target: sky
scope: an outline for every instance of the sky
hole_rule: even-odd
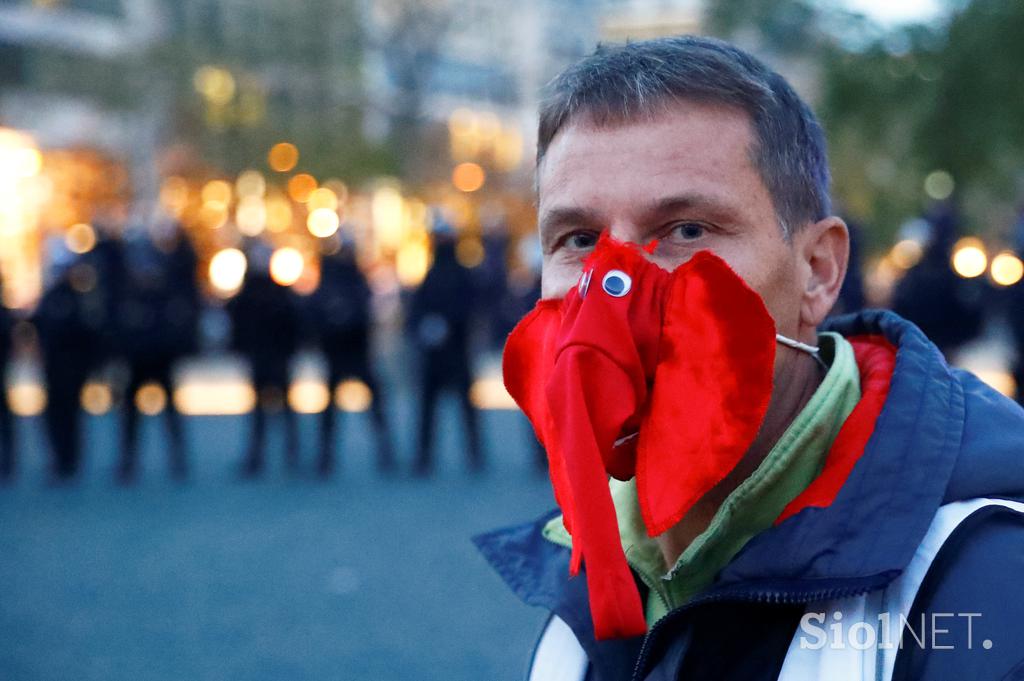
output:
[[[927,21],[942,13],[942,6],[940,0],[844,0],[845,4],[852,9],[861,12],[882,24],[888,26],[917,21]]]

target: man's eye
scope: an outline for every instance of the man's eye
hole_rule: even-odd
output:
[[[569,248],[575,250],[588,250],[594,248],[598,240],[598,235],[593,232],[574,232],[566,236],[564,243]]]
[[[704,236],[707,230],[706,226],[700,223],[688,222],[684,222],[674,225],[670,233],[671,237],[684,241],[693,241],[699,239]]]

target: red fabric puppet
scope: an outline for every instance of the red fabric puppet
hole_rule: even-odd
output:
[[[776,336],[773,322],[760,297],[725,262],[707,250],[700,252],[671,272],[661,269],[646,256],[653,248],[618,242],[604,234],[586,263],[579,284],[562,300],[542,300],[508,337],[503,366],[506,387],[532,423],[547,452],[555,495],[573,539],[570,572],[575,575],[584,563],[596,638],[601,640],[642,635],[647,629],[639,593],[623,554],[607,476],[625,480],[636,477],[641,511],[649,535],[656,536],[676,524],[689,509],[737,465],[757,434],[771,395]]]

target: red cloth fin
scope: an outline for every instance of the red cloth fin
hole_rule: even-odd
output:
[[[863,453],[887,398],[896,359],[896,348],[881,335],[867,335],[849,338],[860,374],[861,398],[843,424],[827,455],[821,472],[802,493],[790,502],[776,520],[778,524],[807,507],[827,507],[833,502]]]
[[[771,395],[775,350],[775,326],[762,300],[721,258],[703,250],[673,272],[672,288],[665,308],[658,359],[648,410],[641,425],[638,447],[637,481],[641,511],[649,534],[655,537],[679,522],[689,509],[737,465],[756,436],[765,415]]]
[[[586,345],[570,345],[559,354],[546,392],[551,411],[557,423],[555,449],[563,453],[573,504],[573,550],[581,548],[587,582],[589,600],[596,639],[601,640],[638,636],[646,633],[646,623],[641,600],[633,577],[623,553],[615,508],[610,493],[604,461],[611,450],[621,425],[637,407],[630,376],[603,351]],[[600,375],[599,382],[591,379]]]
[[[572,498],[562,453],[557,446],[554,426],[545,394],[545,387],[553,370],[556,343],[561,321],[561,299],[540,300],[533,310],[519,322],[508,338],[503,355],[503,377],[506,389],[526,415],[533,426],[536,435],[544,447],[549,461],[549,472],[556,500],[563,513],[566,528],[572,533]],[[572,566],[573,575],[578,571],[581,555],[574,543]]]

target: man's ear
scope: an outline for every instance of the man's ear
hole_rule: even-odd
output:
[[[794,236],[802,262],[801,270],[805,273],[800,314],[801,326],[816,328],[825,318],[837,300],[847,270],[850,250],[848,228],[840,217],[830,216],[806,226]]]

